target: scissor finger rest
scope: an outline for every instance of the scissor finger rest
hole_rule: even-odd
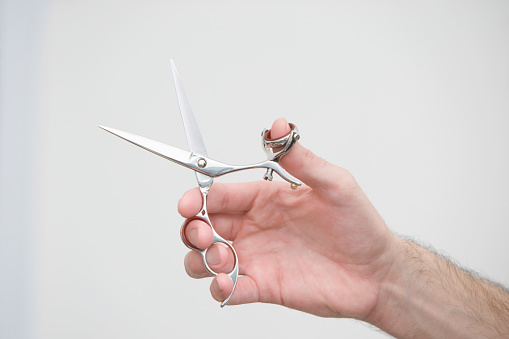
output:
[[[207,251],[215,244],[220,244],[225,246],[232,252],[234,260],[233,267],[229,273],[225,273],[232,279],[233,284],[233,288],[231,293],[226,300],[221,303],[221,307],[225,306],[231,297],[235,289],[238,276],[238,259],[237,254],[234,248],[230,242],[219,236],[213,227],[205,211],[205,215],[198,215],[194,217],[188,219],[182,224],[181,231],[181,238],[183,242],[188,248],[197,252],[202,256],[202,260],[207,271],[214,276],[216,276],[220,273],[214,271],[209,265],[206,259]],[[213,241],[211,246],[203,250],[195,246],[187,239],[186,234],[186,229],[190,222],[195,220],[199,220],[205,222],[211,228],[213,235]]]

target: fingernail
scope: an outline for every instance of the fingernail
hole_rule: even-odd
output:
[[[223,291],[223,289],[219,283],[218,279],[216,278],[214,281],[214,287],[216,291],[217,292],[219,293]]]
[[[220,263],[221,261],[219,250],[216,246],[212,246],[209,250],[208,252],[209,256],[208,256],[207,260],[210,265],[216,265]]]
[[[190,241],[197,244],[199,240],[198,231],[199,230],[195,228],[191,228],[188,232],[187,236]]]

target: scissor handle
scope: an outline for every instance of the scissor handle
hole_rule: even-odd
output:
[[[233,254],[234,258],[234,265],[231,271],[227,275],[232,279],[233,287],[231,294],[219,306],[224,307],[230,299],[235,289],[239,271],[237,254],[231,243],[220,236],[215,230],[208,216],[206,208],[206,195],[203,195],[204,201],[202,209],[197,215],[186,220],[181,227],[181,239],[188,248],[201,254],[204,265],[208,272],[214,276],[218,276],[218,273],[211,269],[206,260],[206,255],[209,248],[215,244],[221,244],[229,248]],[[186,236],[185,231],[190,222],[195,220],[199,220],[204,222],[210,226],[213,234],[213,241],[210,247],[203,250],[190,243]]]
[[[278,162],[284,155],[288,153],[295,143],[300,139],[300,135],[298,130],[295,124],[289,123],[290,131],[283,136],[279,138],[271,138],[270,135],[271,130],[265,129],[261,133],[262,146],[267,156],[268,160]],[[268,168],[263,178],[266,180],[272,181],[273,177],[273,169]],[[299,184],[292,182],[292,188],[295,189]]]

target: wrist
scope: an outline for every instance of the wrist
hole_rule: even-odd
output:
[[[395,236],[395,240],[391,249],[392,261],[385,277],[380,283],[377,304],[367,318],[366,321],[390,334],[399,337],[413,337],[412,331],[416,328],[412,322],[412,316],[410,313],[415,304],[421,304],[423,295],[417,291],[412,291],[412,279],[416,279],[415,275],[408,273],[415,270],[419,271],[423,268],[418,266],[427,260],[427,251],[419,246],[399,237]]]
[[[414,338],[477,338],[481,336],[488,337],[503,337],[509,333],[508,316],[504,310],[509,309],[509,295],[499,288],[483,280],[476,278],[422,247],[409,241],[399,238],[394,246],[395,254],[393,262],[386,277],[380,284],[378,302],[366,321],[397,337]]]
[[[364,320],[369,323],[389,333],[390,333],[390,328],[394,327],[397,317],[396,312],[401,309],[401,306],[405,300],[400,286],[401,282],[400,279],[401,265],[398,253],[403,253],[408,250],[404,240],[396,236],[395,237],[394,245],[391,249],[391,256],[390,265],[387,270],[386,274],[380,282],[377,301],[375,306],[368,316]]]

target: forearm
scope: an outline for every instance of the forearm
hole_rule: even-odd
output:
[[[502,289],[467,273],[427,250],[409,241],[401,239],[389,274],[381,286],[379,298],[377,306],[367,320],[392,335],[403,338],[509,338],[509,294]]]

